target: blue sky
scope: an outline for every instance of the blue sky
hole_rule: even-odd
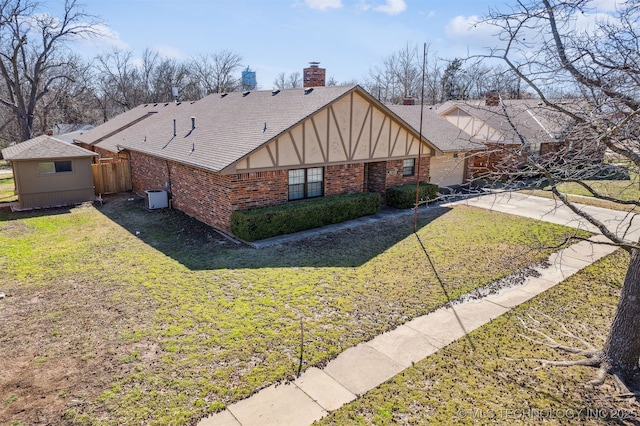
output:
[[[485,52],[484,48],[496,43],[491,29],[481,27],[471,28],[471,22],[488,12],[490,6],[504,8],[505,4],[514,1],[463,0],[80,0],[86,12],[98,16],[105,25],[102,29],[103,37],[84,44],[81,51],[89,54],[111,51],[114,47],[132,51],[138,56],[146,47],[158,51],[162,56],[184,60],[199,55],[230,50],[242,57],[244,67],[248,66],[256,73],[259,89],[271,89],[278,73],[300,72],[311,61],[318,61],[327,71],[327,77],[333,77],[339,82],[354,80],[363,81],[370,69],[381,64],[384,58],[409,44],[421,47],[428,42],[431,51],[446,59]]]

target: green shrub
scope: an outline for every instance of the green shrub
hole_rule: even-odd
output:
[[[415,206],[416,196],[416,185],[412,184],[407,185],[387,188],[386,193],[386,201],[387,205],[400,209],[412,208]],[[434,200],[437,198],[438,190],[438,185],[427,183],[419,183],[419,201],[425,201]]]
[[[254,241],[279,235],[287,234],[330,224],[337,223],[356,218],[377,213],[381,206],[380,194],[367,192],[363,193],[339,195],[301,201],[270,207],[234,211],[231,216],[231,229],[234,235],[247,241]]]

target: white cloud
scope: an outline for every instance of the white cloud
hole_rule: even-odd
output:
[[[423,14],[427,20],[432,18],[437,15],[435,10],[431,10],[427,12],[421,12],[422,16]]]
[[[595,7],[598,12],[608,12],[615,11],[620,4],[622,0],[594,0],[592,5],[591,6]]]
[[[445,27],[445,33],[447,37],[455,40],[478,37],[485,38],[493,35],[496,31],[495,27],[481,23],[479,17],[475,15],[466,17],[464,16],[457,16],[450,21]]]
[[[497,28],[488,24],[480,22],[480,18],[475,15],[470,16],[457,16],[450,21],[445,27],[445,36],[451,46],[458,46],[458,51],[454,52],[450,52],[450,55],[461,56],[465,56],[471,54],[487,53],[486,49],[495,46],[499,41],[496,37]]]
[[[386,4],[381,6],[376,6],[373,10],[391,15],[395,15],[400,13],[406,10],[407,6],[404,0],[386,0]]]
[[[122,40],[118,32],[114,31],[106,25],[102,24],[93,24],[91,28],[92,35],[77,38],[80,43],[93,47],[104,50],[118,49],[119,50],[127,50],[130,48],[129,44]]]
[[[341,0],[305,0],[305,5],[312,9],[323,10],[333,8],[337,9],[343,7]]]
[[[188,55],[178,48],[173,47],[168,45],[155,45],[153,48],[160,56],[166,59],[170,59],[183,60],[188,59]]]

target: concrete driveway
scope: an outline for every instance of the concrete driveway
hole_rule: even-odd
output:
[[[465,205],[507,213],[572,227],[593,232],[600,233],[598,229],[586,220],[573,212],[561,202],[557,200],[539,197],[517,192],[497,192],[454,202],[441,204],[442,206]],[[575,204],[580,208],[604,224],[611,231],[628,242],[638,242],[640,237],[640,218],[635,214],[579,204]]]

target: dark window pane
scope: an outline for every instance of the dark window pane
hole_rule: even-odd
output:
[[[72,161],[56,161],[55,164],[55,171],[56,173],[65,172],[71,172],[72,170]]]
[[[309,182],[307,186],[307,197],[317,197],[322,196],[322,182]]]
[[[296,184],[294,185],[289,185],[289,200],[293,200],[300,199],[304,198],[304,184]]]
[[[324,182],[323,181],[324,170],[321,166],[317,168],[301,169],[289,170],[288,175],[289,193],[288,200],[294,200],[306,198],[319,197],[323,195]]]
[[[414,173],[415,163],[415,159],[405,159],[403,162],[403,175],[406,176],[412,176]]]

